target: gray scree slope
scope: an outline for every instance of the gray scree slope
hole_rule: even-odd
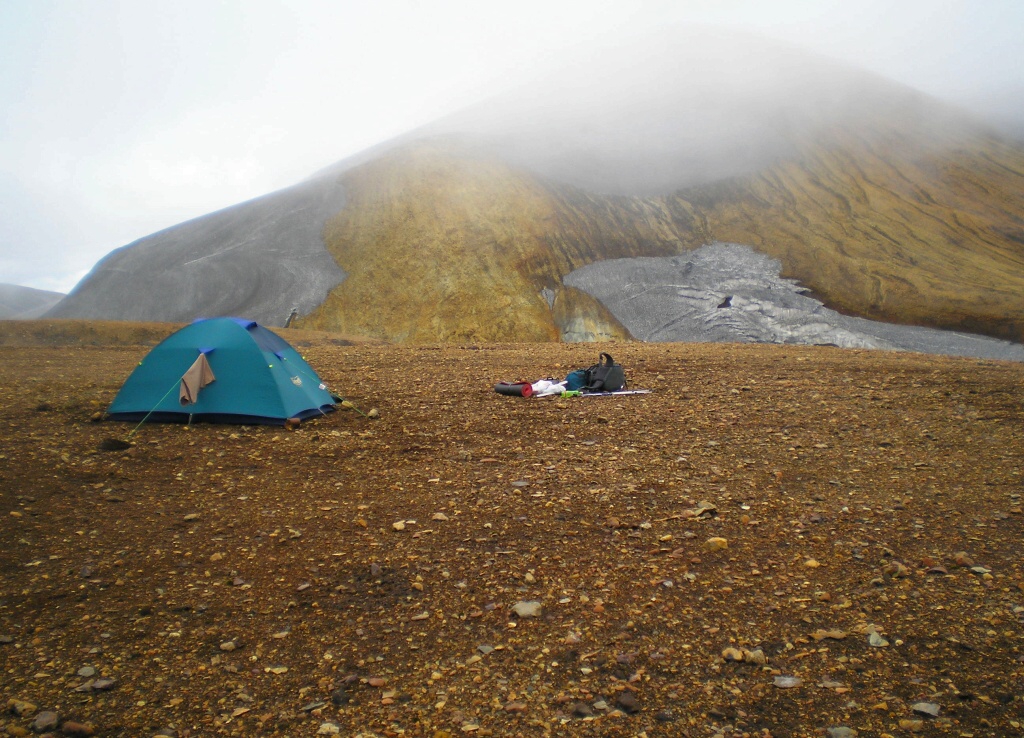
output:
[[[119,249],[106,256],[67,297],[47,313],[45,317],[168,322],[186,322],[199,317],[234,316],[252,319],[269,326],[283,326],[294,308],[302,316],[321,304],[332,289],[347,277],[326,250],[322,238],[324,223],[345,205],[344,191],[336,176],[316,179],[168,228]]]
[[[873,348],[1024,361],[1024,345],[969,334],[889,324],[841,315],[802,293],[806,291],[793,280],[780,278],[781,263],[744,245],[715,243],[678,257],[647,257],[602,261],[577,269],[564,278],[564,284],[580,289],[601,301],[636,338],[647,341],[680,342],[760,342],[819,345],[826,344],[850,348]]]

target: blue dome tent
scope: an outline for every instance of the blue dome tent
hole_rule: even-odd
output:
[[[304,419],[334,410],[335,397],[329,392],[317,374],[293,347],[276,334],[252,321],[236,318],[199,319],[174,333],[151,350],[127,379],[108,410],[108,417],[114,420],[172,422],[210,422],[252,424],[282,424],[290,418]]]

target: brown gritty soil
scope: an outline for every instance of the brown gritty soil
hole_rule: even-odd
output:
[[[606,345],[648,396],[522,400],[494,394],[494,381],[562,375],[595,362],[595,345],[366,346],[289,333],[330,386],[379,419],[344,410],[289,430],[279,427],[146,425],[123,451],[101,451],[105,439],[127,439],[132,425],[89,420],[108,404],[146,346],[6,346],[2,376],[0,664],[1,730],[24,736],[48,710],[69,734],[111,736],[317,735],[416,736],[823,736],[829,728],[850,728],[862,735],[1000,736],[1021,734],[1022,696],[1024,365],[908,354],[771,346],[631,344]],[[711,538],[726,539],[727,548],[708,550]]]

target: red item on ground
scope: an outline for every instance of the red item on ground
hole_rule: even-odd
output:
[[[532,384],[525,382],[510,383],[508,382],[500,382],[495,385],[495,391],[500,394],[512,396],[530,397],[533,393]]]

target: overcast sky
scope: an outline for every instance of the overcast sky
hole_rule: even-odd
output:
[[[840,0],[518,0],[514,3],[439,0],[0,0],[0,281],[66,292],[107,252],[157,230],[297,182],[328,164],[536,75],[575,47],[635,36],[673,24],[695,22],[752,31],[851,62],[993,118],[1016,120],[1024,132],[1024,61],[1024,0]]]

